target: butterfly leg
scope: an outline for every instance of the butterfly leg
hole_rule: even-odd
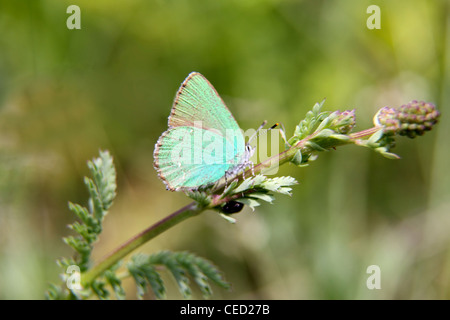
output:
[[[287,140],[286,136],[285,131],[284,125],[282,123],[280,124],[282,128],[281,128],[279,132],[281,136],[285,143],[286,149],[287,149],[291,146]]]
[[[228,175],[228,171],[225,171],[225,176],[224,174],[225,182],[225,189],[226,189],[228,185],[228,181],[227,177]]]

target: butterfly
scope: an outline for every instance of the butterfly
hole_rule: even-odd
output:
[[[162,134],[155,145],[154,156],[154,165],[159,177],[165,184],[167,189],[173,191],[191,191],[213,185],[223,178],[233,177],[252,164],[250,159],[254,152],[254,148],[248,143],[246,145],[244,136],[236,121],[215,89],[203,75],[197,72],[191,72],[181,85],[176,95],[168,121],[168,130]],[[240,207],[233,202],[228,204],[224,211],[236,212]]]

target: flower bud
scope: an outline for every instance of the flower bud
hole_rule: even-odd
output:
[[[353,128],[354,127],[356,122],[355,119],[355,111],[354,109],[352,110],[347,110],[342,112],[338,111],[334,112],[336,116],[332,121],[330,125],[330,129],[331,128],[335,131],[341,134],[346,134],[350,132]]]
[[[399,109],[398,117],[402,124],[399,133],[401,135],[405,135],[411,138],[413,138],[418,135],[423,135],[427,131],[431,130],[433,126],[437,123],[440,113],[432,103],[427,103],[423,101],[418,102],[417,100],[414,100],[409,103],[402,106]]]
[[[383,126],[383,132],[387,135],[393,135],[398,134],[407,136],[413,138],[418,135],[423,135],[427,131],[431,130],[433,126],[437,123],[440,113],[432,103],[428,103],[421,101],[414,100],[409,103],[402,106],[398,109],[387,107],[380,109],[374,118],[374,124],[377,126]]]
[[[374,118],[374,124],[377,126],[383,126],[383,133],[387,135],[393,135],[397,134],[401,124],[398,118],[398,112],[395,108],[385,107],[380,109]]]

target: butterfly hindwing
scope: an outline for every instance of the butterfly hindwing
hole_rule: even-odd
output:
[[[206,186],[215,182],[224,176],[225,172],[234,166],[234,147],[225,139],[220,135],[216,133],[193,127],[176,127],[168,130],[162,135],[158,141],[155,151],[155,166],[161,179],[164,181],[169,190],[196,189],[200,186]]]
[[[241,131],[233,116],[209,81],[199,73],[193,72],[184,81],[177,93],[169,120],[169,128],[159,139],[156,145],[154,155],[155,160],[154,164],[159,176],[164,182],[169,190],[197,189],[201,186],[206,186],[214,183],[224,176],[226,172],[238,166],[245,153],[245,141]]]

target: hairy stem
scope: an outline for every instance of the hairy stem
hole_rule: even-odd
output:
[[[94,280],[116,263],[137,248],[158,235],[188,218],[195,216],[207,209],[211,209],[239,197],[239,194],[232,197],[220,198],[220,196],[214,197],[211,203],[207,207],[203,207],[193,202],[164,218],[127,241],[107,256],[99,263],[81,276],[82,286],[88,288]],[[296,143],[286,150],[254,166],[253,170],[248,168],[243,176],[250,176],[252,173],[257,174],[281,165],[291,160],[299,150],[305,155],[312,151],[304,145],[317,134],[313,134]],[[350,140],[339,145],[355,143],[356,140],[374,134],[379,128],[375,127],[349,135]],[[218,194],[225,186],[225,181],[219,183],[214,193]]]
[[[81,279],[83,287],[87,287],[99,276],[108,269],[135,249],[163,232],[188,218],[195,216],[202,212],[205,208],[198,206],[196,202],[193,202],[164,218],[141,232],[127,241],[107,256],[99,263],[86,273],[82,274]]]

